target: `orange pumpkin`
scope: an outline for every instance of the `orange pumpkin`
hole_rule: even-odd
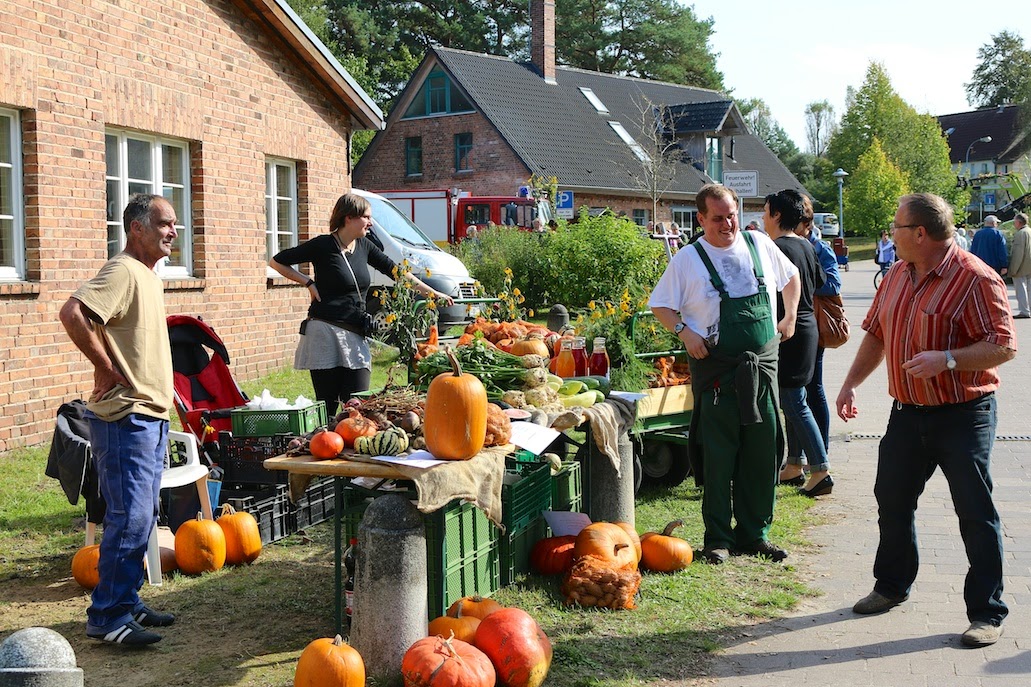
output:
[[[550,352],[546,343],[540,334],[529,334],[526,338],[516,341],[511,347],[510,353],[521,356],[531,354],[539,355],[546,358],[550,357]]]
[[[500,610],[483,619],[476,633],[475,646],[486,654],[496,670],[499,683],[507,687],[538,687],[544,683],[552,660],[552,647],[549,639],[534,619],[522,609],[509,607]]]
[[[361,436],[373,436],[378,432],[378,427],[377,423],[363,416],[357,409],[352,407],[347,409],[349,416],[337,423],[334,431],[341,436],[344,442],[344,447],[353,447],[355,439]]]
[[[469,460],[483,448],[486,434],[487,414],[487,393],[482,383],[474,376],[462,372],[460,364],[452,349],[448,347],[446,352],[453,369],[453,373],[444,373],[436,376],[429,386],[426,398],[423,431],[426,447],[435,458],[449,460]]]
[[[294,687],[324,687],[330,685],[334,687],[364,687],[366,679],[364,662],[357,650],[342,641],[341,635],[337,635],[334,639],[325,638],[317,639],[308,644],[299,658],[294,677]]]
[[[311,439],[309,443],[309,451],[314,458],[319,459],[332,459],[337,457],[344,448],[344,439],[334,431],[327,431],[323,430],[316,433]]]
[[[453,617],[468,616],[483,619],[503,608],[499,603],[489,598],[484,597],[477,595],[461,598],[453,603],[447,610],[447,615]]]
[[[428,633],[430,637],[437,636],[445,638],[453,637],[462,641],[471,643],[474,639],[476,630],[481,621],[479,617],[463,614],[460,605],[455,616],[443,615],[429,622]]]
[[[638,562],[636,551],[627,533],[619,526],[613,523],[598,522],[587,526],[577,535],[574,547],[574,560],[590,555],[603,561],[613,568],[637,570]]]
[[[568,535],[542,539],[535,543],[530,554],[530,562],[533,569],[544,575],[554,575],[564,573],[571,568],[573,561],[573,553],[576,536]]]
[[[616,522],[615,524],[625,531],[629,539],[634,548],[639,562],[641,560],[642,552],[642,545],[641,540],[634,526],[624,522]]]
[[[669,523],[661,533],[649,532],[642,536],[641,540],[642,552],[642,564],[646,569],[661,572],[674,572],[685,568],[693,562],[693,549],[687,541],[671,535],[676,528],[683,525],[683,520],[676,520]]]
[[[178,569],[178,564],[176,560],[174,548],[165,546],[161,546],[159,550],[162,574],[166,574],[174,571]]]
[[[73,577],[77,583],[85,589],[92,590],[99,584],[99,572],[98,568],[100,553],[100,546],[96,544],[80,548],[73,557],[71,567]]]
[[[488,657],[473,645],[457,638],[427,637],[416,642],[408,649],[402,660],[401,671],[405,687],[493,687],[496,683],[495,671]]]
[[[193,575],[217,571],[224,566],[226,559],[226,540],[222,528],[212,520],[205,520],[199,512],[196,519],[187,521],[180,525],[175,534],[175,554],[178,565],[182,572]]]
[[[262,550],[262,546],[259,527],[257,522],[251,514],[245,511],[237,511],[232,505],[227,503],[222,506],[221,514],[216,521],[223,531],[226,542],[226,563],[233,565],[241,565],[251,563],[258,558]]]

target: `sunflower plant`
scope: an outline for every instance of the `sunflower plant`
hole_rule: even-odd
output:
[[[496,295],[500,302],[494,305],[500,320],[507,321],[525,320],[534,316],[534,310],[521,307],[526,301],[525,296],[518,287],[513,287],[513,271],[506,266],[504,273],[503,290]]]
[[[398,349],[400,362],[406,366],[411,364],[417,349],[418,340],[426,337],[430,327],[436,324],[438,318],[436,298],[424,298],[417,292],[408,276],[413,271],[408,261],[404,260],[400,265],[396,265],[392,271],[393,285],[389,288],[380,288],[373,292],[373,297],[378,297],[380,302],[383,326],[378,337],[381,341]],[[426,277],[431,276],[430,270],[426,270]]]

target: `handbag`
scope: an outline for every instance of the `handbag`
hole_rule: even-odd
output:
[[[845,312],[843,303],[840,295],[823,296],[815,294],[813,303],[818,326],[819,338],[819,348],[838,348],[848,341],[850,333],[850,324]]]

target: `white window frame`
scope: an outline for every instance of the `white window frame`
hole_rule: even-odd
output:
[[[591,88],[587,87],[579,87],[578,89],[582,94],[591,104],[599,114],[609,114],[609,110]]]
[[[13,263],[9,265],[0,265],[0,281],[22,281],[26,277],[24,199],[23,172],[21,155],[22,147],[20,131],[20,115],[18,111],[0,108],[0,114],[9,118],[9,135],[11,146],[11,161],[0,160],[0,166],[11,170],[11,188],[6,190],[11,193],[12,205],[12,215],[0,215],[0,218],[12,221],[13,227],[12,245]]]
[[[106,182],[114,181],[118,183],[116,206],[119,210],[114,215],[114,221],[107,222],[107,228],[114,228],[119,241],[119,249],[123,249],[125,244],[125,233],[121,218],[129,197],[129,183],[151,185],[150,192],[161,196],[166,188],[172,187],[181,189],[183,193],[183,207],[181,211],[177,210],[177,222],[175,226],[179,237],[184,265],[167,265],[167,258],[158,262],[157,273],[164,278],[188,278],[193,276],[193,252],[190,150],[188,141],[161,137],[130,130],[108,128],[105,132],[105,145],[107,136],[117,137],[118,157],[115,175],[106,175]],[[128,139],[149,143],[151,150],[151,180],[128,179]],[[174,147],[183,150],[181,176],[185,183],[181,184],[168,182],[163,179],[163,146]]]
[[[298,242],[298,196],[297,165],[295,161],[285,159],[268,157],[266,161],[266,188],[265,195],[267,223],[266,228],[266,247],[267,259],[271,259],[279,250],[279,235],[290,235],[289,246],[296,246]],[[290,207],[289,229],[286,233],[278,231],[279,200],[291,200]],[[290,195],[283,195],[278,187],[277,167],[287,167],[290,172]],[[281,276],[270,267],[266,267],[267,278],[273,279]]]
[[[619,121],[609,121],[608,123],[613,130],[641,161],[646,163],[651,161],[651,157],[643,148],[629,133]]]

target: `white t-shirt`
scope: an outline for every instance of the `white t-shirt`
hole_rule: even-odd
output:
[[[687,246],[676,253],[649,298],[649,307],[664,307],[680,312],[682,321],[694,332],[713,343],[717,340],[720,300],[719,292],[712,285],[708,271],[694,246]],[[720,277],[729,296],[736,299],[758,293],[758,283],[755,277],[750,252],[741,231],[729,248],[715,248],[703,238],[698,239]],[[759,232],[750,232],[762,265],[763,275],[771,306],[771,318],[776,319],[776,295],[798,271],[770,238]]]

